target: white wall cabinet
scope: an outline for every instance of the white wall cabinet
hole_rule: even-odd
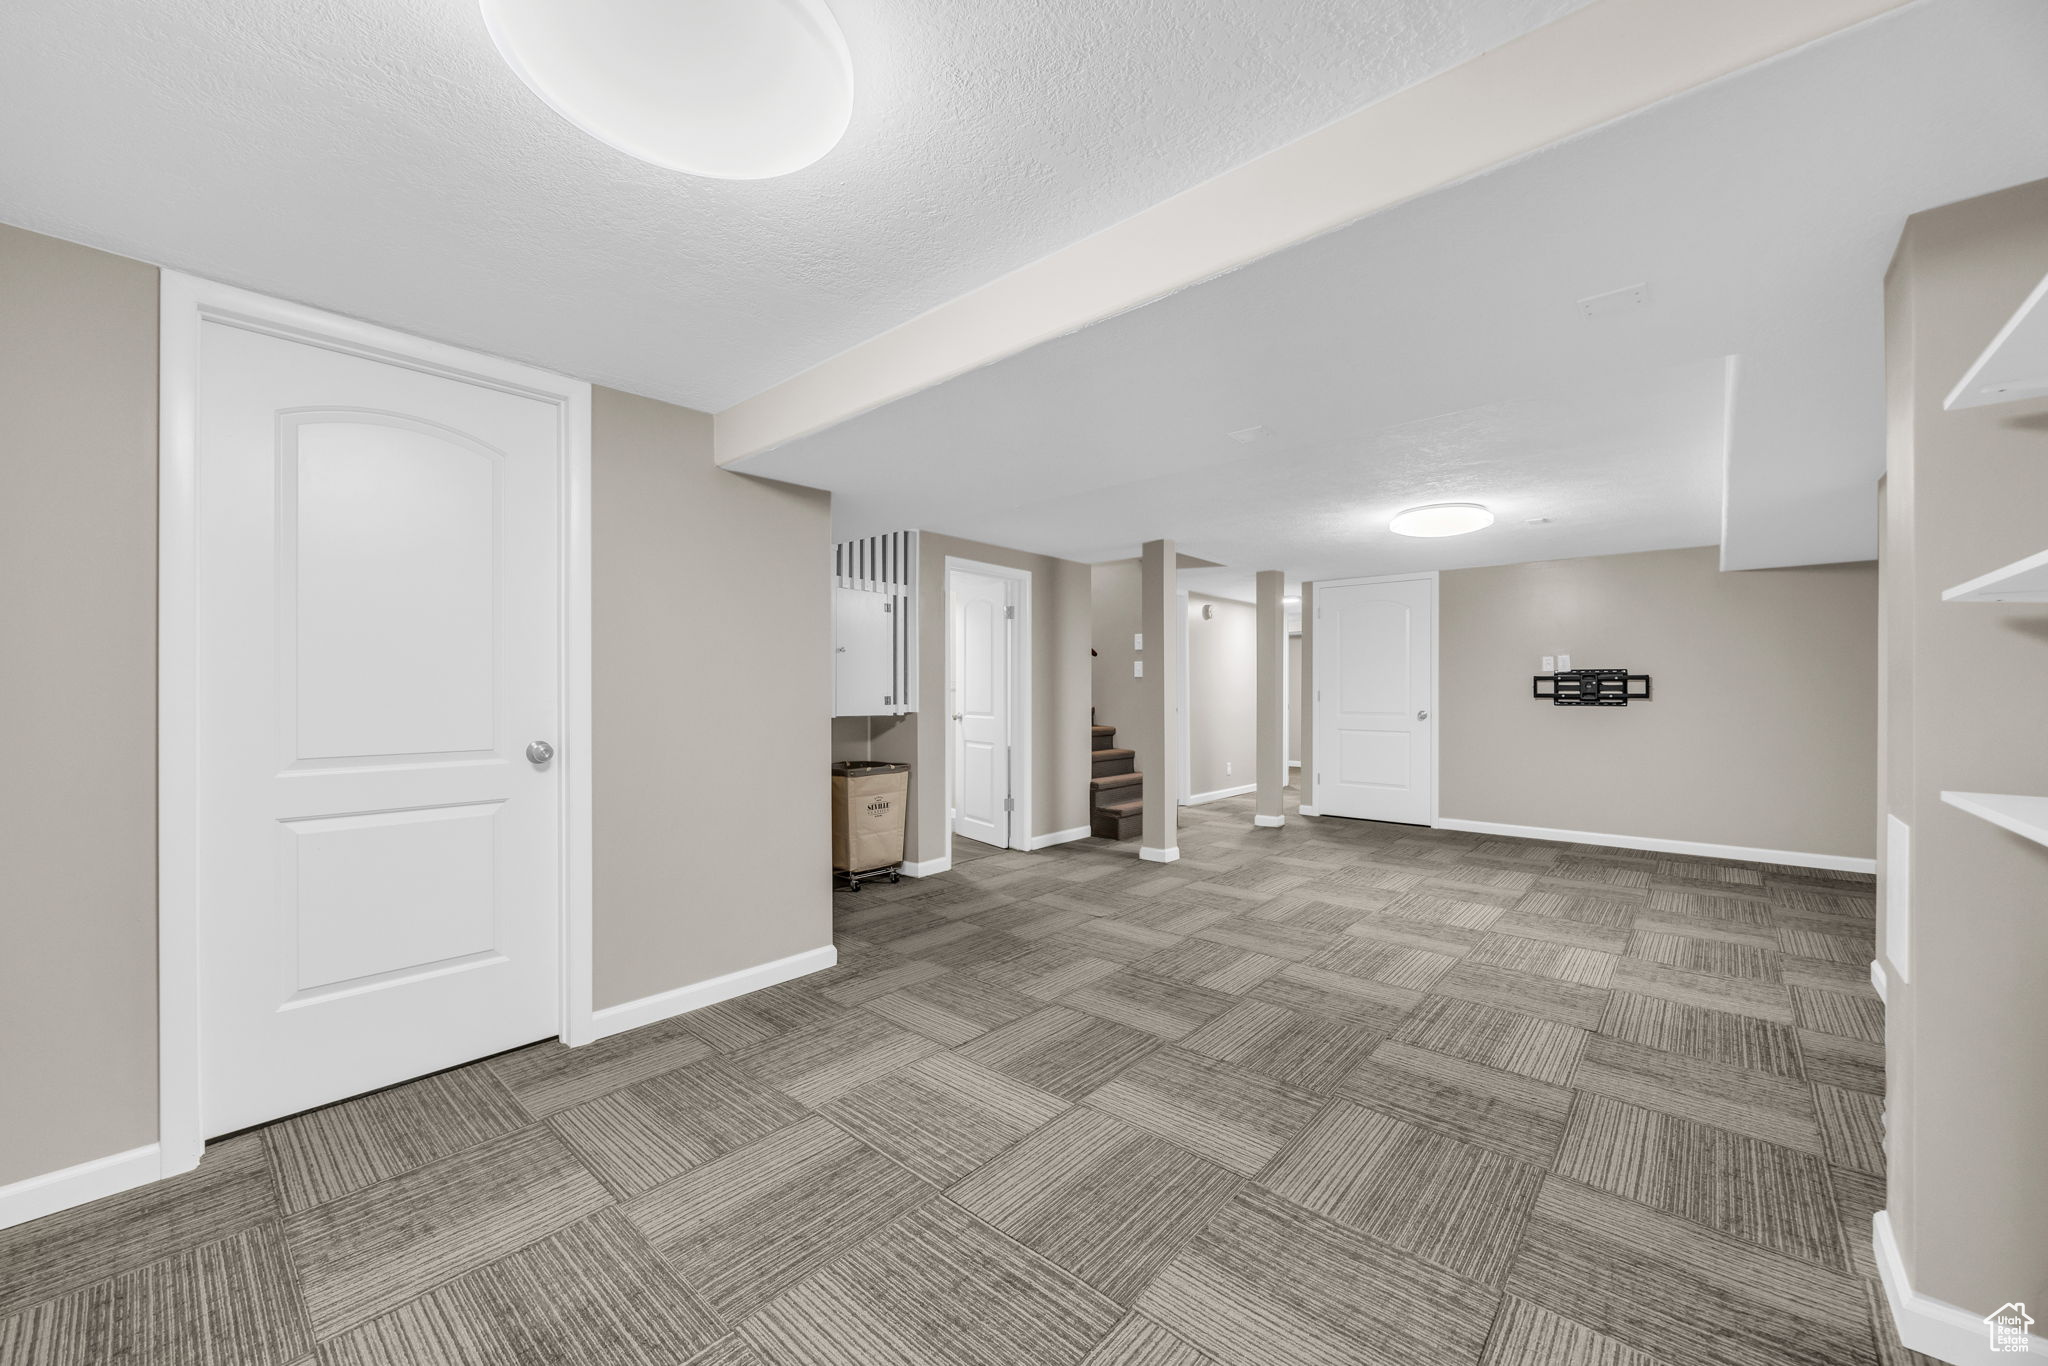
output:
[[[917,532],[907,531],[839,543],[835,548],[834,605],[834,716],[901,715],[916,711]]]

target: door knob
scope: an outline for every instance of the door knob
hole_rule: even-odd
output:
[[[1421,720],[1426,720],[1430,717],[1427,709],[1417,710],[1416,719]]]
[[[964,714],[960,713],[956,713],[952,715],[952,720],[956,722],[962,721]]]
[[[544,765],[552,759],[554,752],[552,745],[543,740],[536,740],[529,743],[525,751],[526,756],[530,763],[536,766]]]

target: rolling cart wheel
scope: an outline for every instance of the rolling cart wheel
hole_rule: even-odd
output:
[[[889,874],[889,880],[892,885],[900,883],[900,873],[893,870]]]

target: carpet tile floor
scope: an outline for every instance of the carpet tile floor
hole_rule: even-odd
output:
[[[838,967],[575,1051],[548,1042],[218,1141],[192,1174],[0,1233],[0,1366],[1232,1366],[1926,1366],[1890,1335],[1869,1249],[1870,1215],[1883,1201],[1881,1006],[1863,974],[1873,951],[1869,877],[1295,816],[1280,830],[1253,829],[1241,798],[1185,811],[1179,863],[1141,863],[1133,845],[1090,840],[1026,855],[962,843],[949,874],[836,895]]]

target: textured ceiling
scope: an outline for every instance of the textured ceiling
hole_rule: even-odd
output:
[[[10,0],[0,7],[0,220],[711,411],[727,406],[928,308],[1573,8],[1583,0],[1047,0],[1029,5],[945,0],[835,0],[860,79],[854,123],[842,147],[808,170],[766,183],[713,182],[656,169],[591,140],[549,112],[499,61],[469,0]]]
[[[842,535],[910,525],[1076,558],[1117,558],[1159,535],[1232,568],[1208,575],[1220,590],[1262,567],[1315,577],[1716,543],[1733,569],[1857,559],[1874,555],[1874,483],[1883,466],[1882,274],[1907,214],[2048,174],[2048,7],[2035,0],[1930,0],[1523,160],[735,465],[736,469],[831,488]],[[1498,503],[1502,523],[1471,536],[1419,543],[1383,533],[1388,512],[1430,500]],[[1736,357],[1731,418],[1691,395],[1644,400]],[[1647,308],[1587,319],[1577,299],[1647,281]],[[1227,434],[1257,424],[1272,435],[1244,446]]]

